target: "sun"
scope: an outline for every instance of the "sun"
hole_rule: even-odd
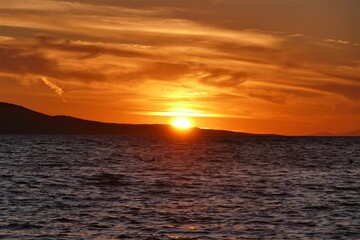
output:
[[[172,123],[172,126],[179,129],[187,129],[191,128],[192,125],[189,119],[182,117],[178,117],[180,118],[176,118]]]

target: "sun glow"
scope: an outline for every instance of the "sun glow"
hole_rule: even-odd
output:
[[[183,129],[189,129],[192,125],[189,119],[182,117],[178,117],[180,118],[177,118],[172,122],[172,126],[176,128]]]

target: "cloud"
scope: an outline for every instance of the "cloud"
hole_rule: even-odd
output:
[[[120,57],[128,58],[135,57],[146,57],[150,55],[143,51],[144,47],[134,45],[124,44],[111,44],[111,45],[100,42],[94,42],[75,40],[61,39],[57,39],[49,35],[43,34],[37,34],[36,38],[39,42],[38,48],[47,49],[51,49],[68,52],[83,54],[79,57],[84,58],[89,58],[96,57],[102,55],[112,55]]]
[[[0,36],[0,42],[2,42],[14,40],[14,38],[7,36]]]
[[[202,77],[200,77],[200,82],[207,85],[223,88],[230,87],[235,87],[242,83],[246,81],[248,77],[248,74],[244,72],[239,72],[234,70],[232,71],[221,69],[211,69],[207,71],[209,72],[204,72]]]
[[[160,81],[172,88],[183,86],[196,91],[202,91],[202,87],[211,87],[213,92],[246,95],[278,104],[283,104],[282,97],[273,96],[272,92],[287,91],[297,89],[302,91],[292,92],[291,96],[300,96],[309,93],[317,92],[341,95],[351,100],[358,100],[351,88],[357,89],[359,80],[357,76],[358,68],[351,52],[344,55],[344,51],[333,50],[323,46],[317,48],[313,43],[302,40],[300,46],[298,40],[287,39],[281,46],[272,48],[255,46],[247,47],[237,43],[227,44],[221,40],[217,41],[204,42],[200,41],[194,46],[192,42],[181,45],[156,46],[131,43],[113,43],[93,42],[80,40],[60,39],[50,35],[36,34],[36,41],[28,42],[22,45],[18,43],[0,44],[0,52],[5,63],[0,66],[1,71],[15,74],[44,76],[60,80],[64,84],[76,81],[85,83],[98,82],[110,87],[115,86],[150,83],[154,81]],[[271,92],[246,91],[238,86],[248,83],[247,88],[253,88],[252,82],[263,83],[272,88]],[[339,84],[338,88],[330,87],[334,83]],[[349,67],[336,67],[341,64]],[[350,88],[341,85],[348,84]]]
[[[44,84],[48,86],[50,88],[57,94],[60,96],[62,96],[63,90],[59,87],[53,83],[48,80],[47,78],[43,77],[39,78],[44,82]]]
[[[43,75],[54,78],[67,80],[72,79],[77,79],[83,81],[98,81],[106,79],[106,76],[98,72],[84,71],[77,69],[76,65],[81,65],[80,61],[73,67],[64,66],[65,59],[54,57],[50,57],[40,51],[35,49],[34,45],[21,46],[0,44],[0,52],[1,58],[0,71],[10,73],[24,75],[34,75],[43,76]]]
[[[41,54],[34,52],[27,48],[14,45],[8,45],[2,44],[0,47],[0,52],[2,64],[1,62],[0,66],[0,70],[7,72],[10,72],[20,74],[26,74],[30,73],[41,74],[43,70],[51,72],[56,72],[55,68],[57,64],[55,60],[48,59]]]
[[[323,40],[326,42],[335,43],[346,44],[350,44],[350,42],[348,41],[342,40],[328,39]]]
[[[182,104],[203,113],[207,112],[212,116],[271,116],[284,115],[296,108],[311,113],[305,108],[315,102],[319,103],[319,107],[352,105],[359,102],[359,52],[352,40],[334,40],[348,38],[335,35],[324,41],[327,37],[316,37],[301,29],[293,29],[289,32],[278,29],[267,29],[251,24],[240,24],[249,20],[236,12],[236,17],[229,15],[234,9],[228,9],[229,16],[221,12],[223,18],[218,18],[212,1],[198,1],[190,3],[173,1],[164,4],[157,1],[67,1],[19,1],[6,1],[2,9],[2,23],[7,37],[0,39],[0,74],[8,74],[26,82],[27,78],[40,79],[60,95],[62,91],[58,84],[66,89],[66,96],[77,101],[90,101],[109,104],[121,103],[123,110],[129,112],[172,112],[175,104]],[[239,1],[229,1],[223,4],[216,5],[216,9],[229,8]]]
[[[116,41],[133,41],[164,44],[170,41],[178,43],[196,38],[204,38],[208,40],[213,40],[225,42],[235,42],[247,46],[266,46],[270,47],[278,44],[281,40],[279,37],[255,31],[246,30],[238,31],[218,28],[210,25],[197,22],[190,19],[172,17],[172,8],[154,9],[131,9],[121,6],[116,7],[112,6],[103,6],[95,8],[91,5],[82,3],[74,3],[46,1],[42,4],[36,4],[36,1],[29,0],[22,4],[18,1],[5,4],[2,10],[2,24],[14,27],[24,27],[36,29],[41,29],[45,31],[54,31],[78,34],[89,37],[95,37],[99,36]]]
[[[276,104],[282,104],[285,102],[285,98],[284,94],[279,94],[279,92],[277,91],[272,90],[268,91],[267,92],[262,90],[261,92],[256,91],[252,92],[249,93],[248,96],[256,98],[269,102]]]
[[[291,34],[287,36],[290,37],[294,37],[295,38],[302,37],[306,36],[304,34],[300,34],[296,33],[297,34]]]

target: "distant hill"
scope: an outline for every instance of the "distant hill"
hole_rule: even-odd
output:
[[[179,132],[170,125],[158,124],[123,124],[107,123],[85,120],[67,116],[51,116],[34,111],[21,106],[8,103],[0,102],[0,134],[66,134],[89,135],[113,135],[136,136],[162,136],[166,137],[179,136],[248,136],[264,136],[264,135],[217,130],[193,128],[190,130]]]
[[[354,130],[356,131],[352,131],[338,134],[338,136],[360,136],[360,130]]]
[[[360,136],[360,130],[356,130],[352,131],[340,133],[323,132],[321,132],[314,134],[308,135],[311,136]]]

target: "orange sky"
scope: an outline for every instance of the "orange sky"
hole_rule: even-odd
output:
[[[326,131],[335,133],[360,129],[360,22],[359,18],[360,2],[356,0],[281,1],[233,0],[129,0],[125,1],[95,0],[64,1],[60,0],[0,0],[1,13],[0,18],[0,101],[18,104],[51,115],[69,115],[82,118],[110,122],[137,123],[169,123],[175,115],[190,116],[195,126],[206,128],[215,128],[257,133],[274,133],[294,135],[308,134]]]

